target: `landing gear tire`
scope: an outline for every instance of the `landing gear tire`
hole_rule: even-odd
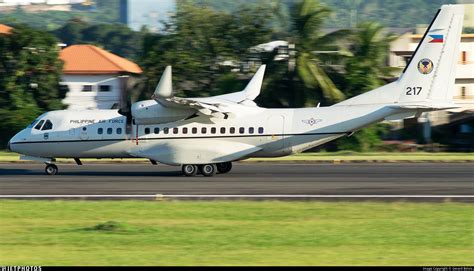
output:
[[[215,175],[217,171],[217,166],[214,164],[205,164],[200,166],[200,171],[203,176],[210,177]]]
[[[195,165],[190,164],[186,164],[182,166],[182,171],[184,175],[189,177],[194,176],[196,175],[198,171],[198,167]]]
[[[222,163],[218,163],[216,164],[218,173],[220,173],[222,174],[230,172],[232,168],[232,163],[230,162],[226,162]]]
[[[56,175],[58,172],[58,167],[54,164],[49,164],[47,165],[46,165],[45,169],[45,173],[49,175]]]

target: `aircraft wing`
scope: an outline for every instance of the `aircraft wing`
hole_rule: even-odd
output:
[[[232,102],[239,103],[246,101],[252,101],[259,96],[263,81],[266,65],[261,65],[251,80],[247,85],[243,91],[228,94],[220,95],[213,97],[214,98],[221,99]]]
[[[233,114],[228,108],[229,103],[244,103],[247,105],[256,105],[252,102],[260,93],[266,65],[262,65],[248,84],[243,91],[206,98],[182,98],[173,96],[172,83],[172,77],[171,66],[167,66],[152,97],[164,107],[188,109],[191,108],[197,110],[198,114],[225,119]]]
[[[201,115],[210,116],[214,117],[219,118],[227,119],[233,113],[229,110],[225,109],[226,105],[224,103],[206,102],[204,98],[199,99],[172,97],[167,98],[155,98],[156,101],[165,107],[174,108],[184,108],[188,109],[191,108],[197,110],[197,113]]]

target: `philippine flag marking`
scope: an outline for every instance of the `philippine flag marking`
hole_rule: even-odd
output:
[[[432,40],[428,42],[431,43],[442,43],[444,42],[443,35],[429,35]]]

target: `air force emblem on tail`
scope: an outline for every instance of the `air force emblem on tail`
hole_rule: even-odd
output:
[[[419,61],[417,66],[420,73],[425,74],[425,75],[431,73],[432,69],[433,71],[434,66],[433,62],[429,59],[428,58],[424,58]]]

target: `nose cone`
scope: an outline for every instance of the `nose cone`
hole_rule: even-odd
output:
[[[22,130],[10,139],[7,146],[8,150],[15,152],[18,152],[16,143],[17,143],[22,140],[21,139],[21,138],[25,138],[25,130]]]

